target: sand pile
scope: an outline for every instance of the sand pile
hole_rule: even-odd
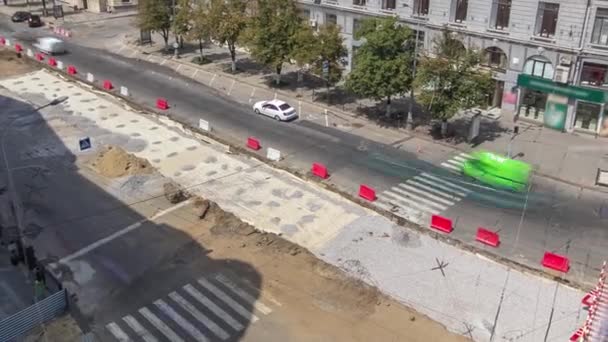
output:
[[[93,168],[105,177],[114,178],[120,177],[128,175],[145,174],[153,172],[153,168],[147,160],[140,158],[128,153],[119,147],[109,146],[100,152],[91,164]]]

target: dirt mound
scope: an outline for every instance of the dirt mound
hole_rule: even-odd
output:
[[[11,49],[0,49],[0,77],[7,77],[24,73],[32,71],[37,69],[32,63],[28,63],[26,57],[18,58],[16,52]]]
[[[112,178],[123,177],[121,176],[140,174],[150,174],[154,169],[147,160],[140,158],[128,153],[119,147],[110,146],[100,152],[91,164],[100,174],[106,177]]]

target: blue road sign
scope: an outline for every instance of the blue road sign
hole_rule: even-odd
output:
[[[90,138],[88,137],[85,138],[81,139],[80,138],[79,143],[80,151],[82,151],[90,149],[92,147]]]

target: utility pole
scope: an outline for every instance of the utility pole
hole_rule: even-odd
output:
[[[413,85],[410,90],[410,97],[409,101],[407,117],[406,124],[407,129],[412,130],[413,128],[413,113],[414,94],[414,90]],[[420,31],[420,27],[421,26],[417,25],[416,30],[415,45],[413,62],[412,71],[412,80],[414,80],[416,75],[417,62],[418,52],[418,48]]]

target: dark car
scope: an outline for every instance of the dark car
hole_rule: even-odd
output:
[[[42,21],[39,15],[31,15],[28,20],[28,26],[31,27],[39,27],[43,25]]]
[[[29,19],[31,15],[30,12],[20,11],[16,11],[11,18],[12,21],[15,22],[23,22]]]

